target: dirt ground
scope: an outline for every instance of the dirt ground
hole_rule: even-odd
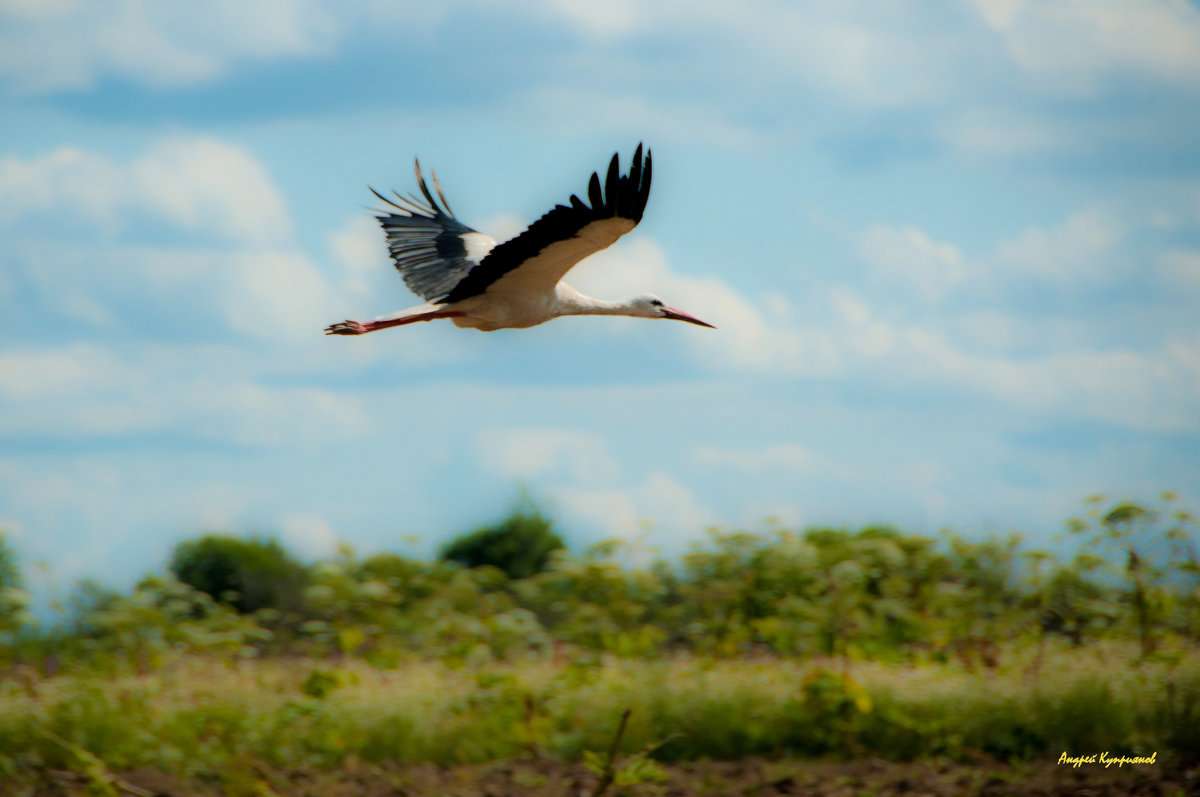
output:
[[[1166,763],[1107,769],[1100,765],[1075,768],[1050,762],[1011,765],[982,760],[977,763],[894,763],[871,759],[848,762],[774,761],[704,762],[665,766],[667,781],[606,789],[605,795],[657,795],[664,797],[806,795],[810,797],[947,797],[962,795],[990,797],[1064,796],[1099,797],[1200,795],[1200,764],[1187,768]],[[214,797],[218,795],[269,797],[504,797],[512,795],[585,797],[594,794],[598,777],[581,765],[538,759],[517,759],[482,765],[441,768],[429,765],[373,766],[353,762],[334,772],[275,772],[254,763],[220,780],[187,779],[140,769],[111,776],[108,794],[166,797]],[[73,797],[106,793],[79,773],[46,773],[34,783],[0,782],[0,794],[13,797]]]

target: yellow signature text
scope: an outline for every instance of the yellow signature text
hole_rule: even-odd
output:
[[[1089,755],[1070,756],[1064,751],[1058,760],[1058,764],[1069,764],[1076,769],[1085,764],[1102,764],[1107,768],[1115,764],[1120,768],[1126,764],[1156,764],[1157,751],[1153,752],[1148,756],[1135,756],[1131,757],[1123,755],[1113,756],[1106,751]]]

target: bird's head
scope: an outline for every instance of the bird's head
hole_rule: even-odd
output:
[[[635,298],[631,303],[638,315],[650,318],[663,318],[682,321],[710,328],[716,327],[676,308],[667,305],[658,297],[652,294],[645,294]]]

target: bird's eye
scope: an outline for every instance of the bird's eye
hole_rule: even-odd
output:
[[[652,306],[660,308],[664,306],[662,301],[658,299],[653,299],[651,302]]]

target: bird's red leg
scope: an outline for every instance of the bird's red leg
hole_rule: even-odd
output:
[[[325,335],[359,335],[390,327],[445,318],[460,317],[465,314],[460,311],[432,311],[425,313],[401,318],[363,322],[349,320],[331,325],[325,329]]]

